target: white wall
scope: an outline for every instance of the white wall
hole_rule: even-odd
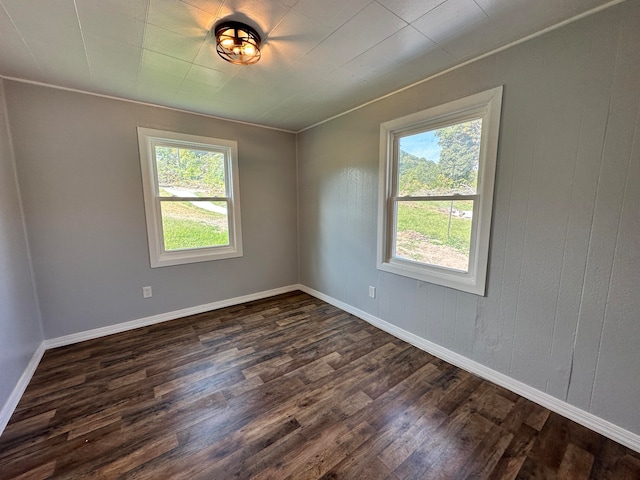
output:
[[[556,397],[640,435],[637,401],[640,396],[640,147],[640,1],[627,2],[394,95],[298,135],[300,270],[301,283]],[[376,270],[376,225],[380,123],[499,85],[505,85],[487,296],[479,297]],[[378,298],[368,299],[368,285],[377,286]]]
[[[7,81],[7,103],[39,297],[45,337],[54,338],[297,283],[297,257],[295,163],[295,136],[289,133],[250,126],[166,109]],[[136,128],[141,126],[238,141],[244,256],[240,258],[150,269]],[[153,286],[153,298],[142,299],[142,286]]]
[[[0,79],[0,414],[8,413],[13,407],[4,408],[19,380],[43,339],[42,331],[29,261],[28,249],[20,203],[19,194],[5,111],[5,99],[4,82]],[[4,426],[4,422],[0,420],[0,432]]]

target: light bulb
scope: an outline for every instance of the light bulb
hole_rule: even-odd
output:
[[[222,39],[220,43],[223,47],[228,49],[233,47],[234,43],[235,43],[233,38],[231,38],[227,37],[227,38]]]

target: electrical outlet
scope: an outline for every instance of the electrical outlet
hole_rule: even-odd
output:
[[[373,286],[369,286],[369,297],[371,298],[375,298],[376,296],[376,288]]]
[[[143,296],[143,298],[148,298],[152,297],[152,288],[151,286],[147,286],[142,288]]]

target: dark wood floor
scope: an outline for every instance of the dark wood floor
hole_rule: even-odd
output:
[[[232,479],[237,478],[284,479],[587,478],[619,480],[640,478],[640,455],[629,450],[500,387],[480,379],[407,344],[338,309],[301,292],[288,294],[47,351],[0,441],[0,478],[49,478]]]

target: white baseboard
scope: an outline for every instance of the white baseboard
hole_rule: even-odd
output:
[[[161,314],[43,341],[37,349],[10,396],[0,411],[0,434],[2,433],[46,350],[137,328],[151,325],[192,315],[265,298],[293,291],[300,290],[356,316],[381,329],[441,359],[503,387],[613,440],[635,451],[640,452],[640,436],[512,378],[405,330],[370,314],[301,284],[296,284],[288,286],[188,308]]]
[[[228,299],[169,312],[121,323],[46,340],[44,342],[45,349],[49,349],[72,344],[134,329],[142,327],[156,324],[180,318],[223,308],[261,299],[301,289],[299,284],[287,286]]]
[[[303,285],[298,285],[299,289],[317,298],[335,306],[364,320],[378,328],[462,369],[477,375],[509,390],[573,421],[605,436],[635,451],[640,453],[640,435],[636,434],[539,390],[483,365],[394,325],[370,314]]]
[[[31,379],[46,350],[76,343],[159,323],[244,303],[298,290],[301,290],[301,285],[296,284],[283,287],[232,298],[197,306],[147,317],[135,320],[46,340],[40,344],[13,390],[10,396],[0,411],[0,435],[2,434]]]
[[[7,400],[0,411],[0,435],[1,435],[8,423],[30,381],[45,351],[44,341],[38,347],[33,355],[24,371]]]

